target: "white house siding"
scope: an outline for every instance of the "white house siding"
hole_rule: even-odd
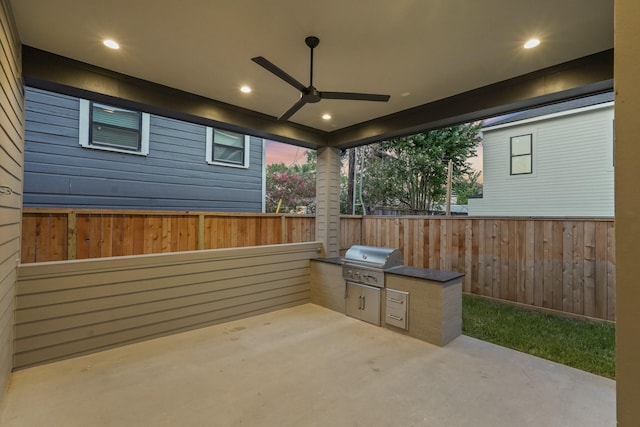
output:
[[[614,215],[613,128],[613,105],[609,103],[603,106],[586,108],[569,115],[539,117],[524,123],[516,122],[486,130],[483,137],[484,175],[484,198],[469,200],[469,216],[529,216],[610,217]],[[533,174],[510,176],[510,137],[525,134],[533,134]]]

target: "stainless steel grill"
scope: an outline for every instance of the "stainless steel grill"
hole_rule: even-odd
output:
[[[354,245],[349,248],[343,258],[343,266],[342,275],[345,280],[378,287],[384,287],[384,270],[396,266],[402,265],[403,259],[402,254],[398,249],[358,245]]]

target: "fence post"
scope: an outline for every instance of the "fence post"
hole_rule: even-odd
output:
[[[199,214],[198,217],[198,250],[202,250],[205,248],[204,235],[205,222],[205,218],[204,214]]]
[[[286,218],[284,214],[282,214],[281,217],[281,230],[280,243],[282,244],[286,243]]]
[[[77,257],[77,216],[75,211],[70,211],[67,215],[67,260],[75,260]]]

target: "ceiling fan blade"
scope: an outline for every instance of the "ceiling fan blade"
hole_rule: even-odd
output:
[[[252,58],[252,62],[253,61],[264,68],[277,76],[297,89],[302,92],[307,88],[301,83],[287,73],[265,58],[260,56]]]
[[[306,104],[307,102],[304,96],[300,96],[302,97],[288,110],[282,115],[277,119],[279,120],[287,120]]]
[[[369,94],[363,93],[336,92],[319,92],[320,98],[325,99],[355,100],[370,101],[382,102],[386,102],[390,99],[390,95]]]

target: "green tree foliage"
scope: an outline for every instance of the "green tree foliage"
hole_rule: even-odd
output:
[[[453,180],[452,187],[452,191],[457,197],[457,204],[467,204],[469,198],[482,193],[483,187],[479,180],[481,174],[480,170],[475,172],[472,172],[466,175],[460,175]]]
[[[386,141],[366,147],[362,198],[368,209],[378,206],[397,207],[419,213],[426,213],[432,210],[436,203],[442,203],[446,195],[447,167],[449,159],[453,164],[453,178],[457,179],[472,172],[468,159],[475,156],[477,146],[480,141],[479,124],[464,124]]]
[[[347,176],[341,175],[340,180],[340,213],[343,214],[348,214],[348,215],[352,213],[352,200],[349,200],[349,190],[350,184]],[[351,182],[351,189],[353,184]]]
[[[301,165],[295,164],[288,166],[283,163],[278,163],[267,165],[266,172],[266,212],[276,212],[279,201],[282,200],[282,205],[279,212],[290,212],[295,211],[297,206],[307,206],[312,213],[315,209],[315,205],[316,179],[315,179],[317,159],[317,153],[313,150],[307,151],[307,162]]]

